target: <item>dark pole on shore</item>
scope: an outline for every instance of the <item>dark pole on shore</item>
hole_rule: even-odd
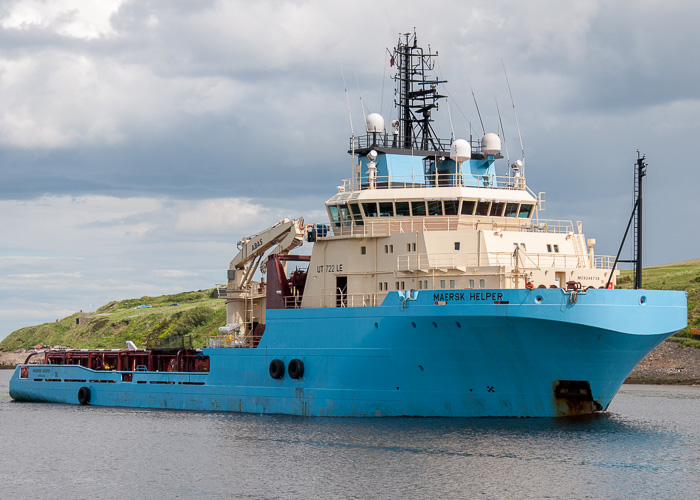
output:
[[[643,246],[642,242],[643,218],[643,200],[642,196],[643,192],[643,178],[646,174],[646,169],[647,165],[644,161],[646,157],[637,151],[638,155],[637,164],[637,185],[638,189],[636,206],[637,214],[637,250],[635,272],[635,289],[642,289],[642,264]]]

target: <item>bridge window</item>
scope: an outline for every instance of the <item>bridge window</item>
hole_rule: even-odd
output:
[[[414,216],[425,216],[426,214],[426,208],[425,201],[413,201],[411,202],[412,214]]]
[[[532,210],[533,205],[529,204],[522,204],[519,211],[518,216],[520,218],[529,218]]]
[[[354,223],[358,226],[363,226],[363,222],[361,209],[357,203],[350,203],[349,206],[351,212],[354,220]]]
[[[348,227],[352,224],[352,219],[348,208],[347,205],[339,205],[339,209],[341,218],[343,222],[343,226]]]
[[[552,248],[551,244],[547,244],[546,246],[548,254],[552,252]]]
[[[493,216],[498,217],[502,215],[505,203],[501,202],[493,202],[491,208],[490,212],[490,216]]]
[[[404,216],[410,216],[410,211],[409,202],[400,202],[396,201],[395,204],[396,215],[397,217]]]
[[[459,201],[457,200],[446,200],[448,201],[444,201],[444,205],[445,215],[457,215],[459,206]]]
[[[339,228],[340,226],[340,218],[339,214],[338,207],[334,205],[332,205],[328,207],[334,227]]]
[[[428,214],[431,216],[439,216],[443,215],[443,212],[442,201],[437,200],[427,201],[428,205]]]
[[[370,218],[371,217],[377,217],[378,215],[377,209],[377,205],[374,201],[369,203],[363,203],[362,206],[366,217]]]
[[[559,253],[559,248],[557,244],[555,244],[553,245],[554,251],[555,253]]]
[[[476,207],[475,215],[478,216],[485,216],[489,214],[490,201],[479,201]]]
[[[506,206],[504,214],[505,217],[517,217],[518,211],[518,203],[507,203]]]
[[[394,215],[393,203],[391,202],[379,202],[379,213],[380,217],[393,217]]]
[[[463,215],[472,215],[474,211],[475,204],[476,204],[474,200],[463,200],[462,202],[461,213]]]

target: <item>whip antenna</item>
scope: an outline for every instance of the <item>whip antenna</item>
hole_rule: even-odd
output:
[[[479,118],[482,127],[482,131],[484,135],[486,134],[482,119],[478,105],[469,77],[467,76],[468,83],[472,94],[475,105]]]
[[[503,135],[503,142],[505,147],[506,153],[506,157],[508,165],[510,168],[510,163],[508,150],[506,138],[505,131],[503,127],[500,111],[495,92],[494,90],[494,98],[498,114],[499,121],[502,135]]]
[[[341,73],[344,85],[344,91],[345,93],[349,116],[351,131],[351,135],[354,140],[354,130],[352,120],[351,111],[348,92],[346,82],[342,65],[342,61],[340,64]]]
[[[519,138],[520,143],[521,147],[521,154],[523,165],[523,174],[524,172],[524,167],[525,159],[524,150],[520,128],[519,126],[517,114],[511,89],[505,66],[503,59],[501,59],[508,88],[511,100]]]

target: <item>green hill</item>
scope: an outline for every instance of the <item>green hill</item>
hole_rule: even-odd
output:
[[[203,347],[207,336],[216,334],[218,327],[223,326],[226,319],[225,300],[213,298],[214,289],[154,297],[145,297],[108,303],[93,313],[77,313],[55,322],[22,328],[12,333],[0,343],[0,350],[7,352],[42,344],[68,346],[72,348],[124,348],[127,340],[131,340],[139,347],[154,345],[190,344],[196,347]],[[142,305],[151,307],[135,308]]]
[[[678,333],[671,339],[685,345],[700,347],[700,341],[692,340],[689,328],[700,329],[700,258],[696,260],[658,266],[643,269],[642,278],[642,287],[646,289],[671,290],[680,290],[688,292],[688,327]],[[634,276],[632,271],[622,271],[617,282],[619,288],[633,288]]]

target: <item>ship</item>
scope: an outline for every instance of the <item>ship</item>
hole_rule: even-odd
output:
[[[434,74],[437,53],[420,47],[415,32],[400,35],[389,60],[396,86],[395,117],[388,126],[378,112],[367,115],[365,133],[351,138],[347,149],[353,159],[348,176],[325,203],[328,221],[306,225],[303,217],[283,220],[240,241],[220,294],[226,302],[227,322],[200,347],[106,349],[52,349],[42,352],[42,363],[18,365],[10,380],[10,395],[14,400],[96,406],[339,417],[564,417],[605,411],[629,373],[656,346],[688,323],[686,292],[615,288],[618,272],[613,257],[595,254],[595,239],[585,239],[581,222],[543,219],[544,194],[532,191],[526,183],[524,157],[503,163],[501,135],[494,133],[460,139],[439,137],[432,123],[444,96],[440,89],[446,82]]]

